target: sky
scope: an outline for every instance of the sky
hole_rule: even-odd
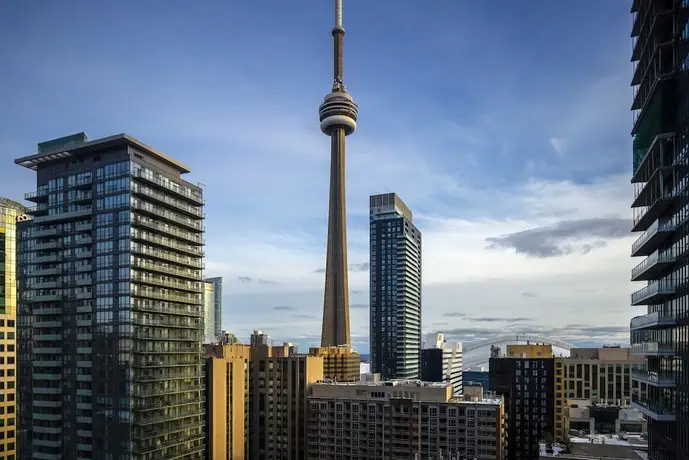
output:
[[[493,0],[480,1],[344,0],[344,81],[359,106],[358,130],[347,138],[347,203],[352,343],[360,352],[368,352],[368,196],[396,191],[414,213],[414,222],[423,234],[423,333],[444,331],[448,339],[468,342],[492,336],[532,332],[577,344],[628,343],[629,319],[644,312],[630,305],[629,293],[641,287],[630,282],[630,269],[640,261],[630,258],[631,200],[631,19],[628,2],[591,0],[572,2]],[[33,172],[12,164],[15,158],[34,153],[38,142],[85,130],[92,139],[125,132],[192,167],[186,180],[203,184],[206,201],[206,275],[224,277],[223,325],[245,341],[255,327],[267,331],[276,342],[289,340],[304,346],[319,343],[323,295],[329,170],[329,140],[319,129],[318,106],[332,85],[333,1],[202,1],[165,0],[106,2],[71,0],[64,2],[8,2],[0,16],[0,195],[19,200],[36,186]]]

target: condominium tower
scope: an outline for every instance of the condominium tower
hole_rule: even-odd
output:
[[[413,224],[411,211],[394,192],[370,196],[370,350],[371,372],[381,374],[384,379],[417,379],[420,375],[421,320],[421,233]]]
[[[425,344],[425,347],[421,350],[420,365],[420,370],[421,380],[431,382],[448,382],[453,388],[454,396],[460,396],[463,392],[462,343],[447,343],[444,339],[444,334],[438,332],[432,344]]]
[[[216,340],[220,339],[222,335],[222,298],[223,294],[222,289],[222,277],[207,278],[205,282],[213,284],[214,294],[214,298],[213,309],[214,313],[213,318],[213,333]]]
[[[346,229],[345,160],[345,137],[355,131],[358,108],[352,97],[345,88],[343,77],[343,41],[345,33],[342,22],[342,0],[335,0],[335,19],[332,31],[334,41],[333,72],[333,80],[332,89],[319,107],[320,127],[323,133],[330,137],[331,149],[328,231],[321,347],[350,345],[350,337],[348,267]]]
[[[217,277],[206,279],[203,284],[203,303],[204,343],[214,343],[220,340],[222,336],[221,311],[222,313],[222,278]]]
[[[37,188],[25,197],[37,204],[31,209],[33,220],[20,225],[19,360],[20,426],[22,434],[20,458],[25,459],[201,459],[205,458],[204,437],[205,418],[202,337],[203,198],[200,188],[180,178],[190,168],[125,134],[90,140],[83,133],[39,144],[37,154],[15,160],[17,164],[37,172]]]
[[[16,226],[18,222],[27,220],[26,209],[23,205],[11,200],[0,198],[0,460],[7,460],[17,458],[17,407],[16,372],[17,368],[16,355],[16,341],[17,279],[16,275],[17,263]]]
[[[646,308],[646,314],[631,319],[631,344],[634,352],[648,357],[647,373],[633,375],[640,387],[632,396],[632,406],[642,411],[648,418],[649,457],[653,460],[689,460],[689,293],[687,289],[689,256],[684,245],[689,232],[687,188],[689,176],[689,65],[687,60],[689,35],[689,3],[685,0],[632,0],[633,23],[631,34],[634,42],[631,60],[636,63],[630,84],[635,88],[632,102],[633,120],[633,169],[631,181],[634,185],[632,232],[638,232],[638,238],[632,245],[631,256],[644,258],[631,272],[631,280],[646,283],[631,295],[631,305]]]

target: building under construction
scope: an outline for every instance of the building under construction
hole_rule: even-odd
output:
[[[689,254],[685,243],[689,234],[689,207],[687,185],[689,181],[689,156],[687,138],[689,111],[689,94],[687,82],[689,28],[687,24],[689,5],[688,0],[633,0],[631,11],[634,17],[631,35],[634,43],[632,57],[635,67],[631,83],[634,88],[633,111],[633,159],[634,209],[633,232],[640,232],[632,247],[632,257],[644,257],[632,271],[632,280],[646,283],[631,295],[632,306],[647,306],[647,314],[633,318],[631,322],[631,340],[633,351],[648,358],[648,369],[633,374],[637,388],[632,396],[632,404],[648,417],[649,458],[656,460],[689,460]]]

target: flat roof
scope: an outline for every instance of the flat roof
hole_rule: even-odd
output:
[[[34,170],[38,169],[39,164],[64,159],[80,153],[88,153],[89,151],[98,150],[111,146],[122,144],[128,144],[141,149],[171,166],[175,167],[182,173],[187,173],[192,172],[190,168],[182,163],[170,157],[125,133],[121,133],[116,135],[76,144],[61,147],[57,147],[53,150],[46,151],[15,159],[15,164]],[[44,145],[50,141],[40,143]]]

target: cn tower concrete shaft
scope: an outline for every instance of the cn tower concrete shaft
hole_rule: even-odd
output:
[[[342,23],[342,0],[335,0],[335,25],[332,30],[334,42],[334,70],[332,91],[325,98],[319,109],[321,130],[331,138],[331,158],[327,250],[321,346],[329,346],[350,345],[348,269],[346,230],[345,159],[345,137],[355,131],[358,108],[353,99],[346,91],[343,80],[343,38],[345,33]]]

